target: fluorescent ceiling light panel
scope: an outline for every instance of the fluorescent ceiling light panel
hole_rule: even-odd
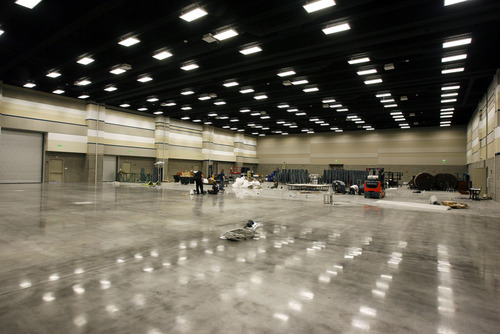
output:
[[[294,115],[299,116],[304,116],[308,114],[304,112],[303,112],[299,112]]]
[[[120,104],[120,107],[126,108],[130,107],[130,104],[126,103],[122,104]]]
[[[364,121],[355,121],[355,124],[363,124],[366,122]]]
[[[331,103],[336,102],[336,100],[332,98],[327,98],[323,100],[322,99],[322,103]]]
[[[452,86],[445,86],[440,89],[444,91],[449,90],[453,90],[460,89],[460,86],[459,85],[456,85]]]
[[[366,70],[362,70],[357,72],[357,74],[361,76],[361,75],[365,75],[377,73],[377,70],[375,69],[370,69]]]
[[[240,121],[236,118],[232,118],[234,119],[230,119],[230,122],[236,122]]]
[[[386,108],[390,108],[397,107],[397,104],[385,104],[384,107]]]
[[[218,101],[214,102],[214,105],[224,105],[227,103],[224,101]]]
[[[439,111],[443,112],[448,111],[453,111],[456,109],[454,108],[443,108]]]
[[[203,123],[206,125],[210,125],[213,123],[211,121],[207,121]]]
[[[212,112],[210,113],[208,113],[207,116],[211,117],[215,117],[219,114]]]
[[[271,117],[268,115],[264,115],[259,118],[263,119],[268,119]]]
[[[162,60],[168,58],[172,56],[172,53],[171,53],[167,51],[162,51],[153,55],[153,57],[159,60]]]
[[[204,9],[198,7],[180,16],[180,18],[188,22],[195,20],[204,16],[208,14],[207,13]]]
[[[452,122],[448,120],[449,121],[440,121],[440,124],[449,124]]]
[[[444,0],[444,6],[454,5],[455,4],[467,1],[469,0]]]
[[[337,109],[337,112],[345,112],[349,110],[346,108],[340,108],[342,109]]]
[[[341,24],[340,24],[332,26],[322,29],[323,31],[326,35],[334,33],[339,33],[337,32],[345,31],[350,29],[350,25],[347,23],[343,23]]]
[[[317,0],[319,1],[315,1],[303,6],[304,9],[309,13],[315,12],[320,10],[334,6],[335,6],[335,1],[331,0]]]
[[[448,112],[441,112],[440,115],[452,115],[455,113],[452,111]]]
[[[247,55],[260,52],[263,50],[258,46],[251,46],[253,47],[246,48],[239,51],[241,53],[245,55]]]
[[[201,122],[201,120],[199,119],[194,119],[193,122]]]
[[[15,3],[22,6],[27,8],[32,9],[40,2],[42,1],[40,0],[16,0],[16,2]]]
[[[457,99],[445,99],[440,101],[442,102],[440,103],[452,103],[457,101]]]
[[[365,84],[367,85],[381,83],[383,82],[382,79],[378,78],[379,79],[373,79],[364,81]]]
[[[389,114],[393,116],[398,115],[402,115],[402,112],[392,112]]]
[[[254,99],[259,100],[263,99],[267,99],[268,98],[267,95],[258,95],[254,96]]]
[[[303,89],[304,93],[305,91],[306,93],[319,91],[319,88],[315,87],[309,87],[311,88],[307,88]]]
[[[109,86],[104,89],[104,90],[109,92],[116,91],[117,89],[117,87],[113,86]]]
[[[451,124],[440,124],[440,127],[447,127],[451,126]]]
[[[59,72],[55,71],[49,73],[45,76],[52,78],[56,78],[62,75]]]
[[[441,97],[447,97],[458,96],[458,92],[455,92],[451,93],[441,94]]]
[[[286,108],[291,107],[287,104],[281,104],[276,107],[280,108]]]
[[[334,104],[329,106],[331,108],[338,108],[342,107],[342,104]]]
[[[348,61],[348,64],[352,65],[361,63],[370,62],[370,58],[368,57],[361,57],[363,58],[352,59]]]
[[[152,114],[158,115],[163,114],[163,111],[157,111]]]
[[[182,109],[180,110],[189,110],[193,109],[189,106],[184,106],[180,108]]]
[[[135,37],[130,37],[123,40],[118,43],[123,46],[129,47],[136,44],[140,42],[140,40]]]
[[[111,69],[110,73],[117,75],[121,74],[127,71],[121,68],[117,68],[112,70]]]
[[[461,39],[449,41],[443,43],[443,48],[449,48],[457,46],[466,45],[470,44],[472,40],[472,38],[463,38],[465,39]]]
[[[461,55],[457,55],[445,57],[442,58],[442,62],[450,62],[460,60],[466,59],[467,58],[467,54],[459,54]]]
[[[86,99],[90,97],[89,95],[84,94],[77,97],[80,99]]]
[[[461,67],[459,68],[454,68],[442,70],[442,74],[447,74],[461,72],[465,70],[465,68]]]
[[[401,129],[408,129],[411,127],[409,126],[402,126]]]
[[[249,93],[251,93],[255,91],[256,90],[249,88],[244,89],[240,90],[240,93],[244,94]]]
[[[303,79],[305,80],[300,80],[292,81],[292,84],[295,85],[307,84],[308,82],[308,80]]]
[[[80,59],[76,62],[83,65],[87,65],[95,61],[94,60],[94,59],[90,57],[84,57]]]
[[[184,95],[189,95],[194,94],[194,91],[188,90],[184,91],[182,91],[181,94]]]
[[[230,81],[232,82],[227,82],[223,84],[223,86],[228,87],[238,86],[239,84],[239,83],[235,81]]]
[[[36,84],[34,83],[29,82],[25,84],[24,83],[23,87],[30,88],[32,88],[36,86]]]
[[[296,72],[292,70],[287,71],[281,72],[277,74],[278,76],[283,77],[294,75],[296,74]]]
[[[202,101],[206,100],[210,100],[212,98],[208,95],[204,95],[206,96],[200,96],[198,99]]]
[[[5,31],[0,29],[0,35],[2,35]]]
[[[382,103],[386,103],[395,102],[395,100],[393,99],[386,99],[379,101]]]
[[[377,94],[376,95],[377,98],[387,97],[391,96],[391,93],[379,93]]]
[[[451,118],[454,116],[452,115],[441,115],[440,118]]]
[[[296,108],[290,108],[292,109],[287,109],[287,112],[296,112],[300,111]]]
[[[258,116],[262,114],[259,112],[254,112],[249,115],[254,116]]]
[[[165,106],[170,107],[170,106],[174,106],[177,104],[174,102],[169,102],[165,103]]]
[[[147,99],[147,102],[155,102],[159,101],[159,99],[154,97],[152,98]]]
[[[143,83],[148,82],[154,80],[149,76],[144,76],[140,77],[136,80]]]
[[[243,113],[247,113],[251,111],[250,109],[246,108],[242,109],[240,109],[240,112]]]
[[[52,92],[55,94],[61,94],[65,92],[65,91],[61,89],[57,89]]]
[[[193,63],[194,64],[188,64],[181,67],[182,70],[187,71],[199,68],[199,66],[198,65]]]
[[[91,81],[87,79],[83,79],[74,83],[76,84],[74,85],[81,86],[85,86],[91,84]]]
[[[222,31],[214,35],[213,37],[221,41],[238,35],[238,33],[233,29],[229,29]]]

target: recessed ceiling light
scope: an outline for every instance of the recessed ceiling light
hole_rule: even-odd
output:
[[[159,99],[155,97],[151,97],[153,98],[149,98],[148,97],[147,102],[155,102],[159,101]]]
[[[397,107],[397,104],[385,104],[384,107],[386,108],[390,108]]]
[[[332,26],[327,27],[321,30],[323,30],[323,31],[326,35],[339,32],[348,30],[350,29],[350,25],[347,23],[341,23],[343,24],[339,24]]]
[[[209,95],[203,95],[197,98],[202,101],[206,100],[210,100],[211,98],[211,96]]]
[[[296,112],[299,110],[296,108],[290,108],[292,109],[287,109],[287,112]]]
[[[121,74],[132,68],[132,66],[128,64],[120,64],[122,65],[117,65],[111,68],[110,73],[117,75]]]
[[[457,99],[445,99],[440,101],[442,102],[440,103],[452,103],[457,101]]]
[[[60,73],[56,71],[51,71],[53,72],[49,72],[46,76],[52,78],[56,78],[62,75]]]
[[[386,99],[379,101],[382,103],[386,103],[395,102],[395,100],[391,98],[392,99]]]
[[[364,81],[365,84],[367,85],[381,83],[383,82],[381,78],[377,78],[379,79],[373,79]]]
[[[451,124],[440,124],[440,127],[447,127],[451,126]]]
[[[335,1],[331,0],[317,0],[319,1],[315,1],[303,6],[304,9],[309,13],[311,13],[317,11],[334,6],[335,5]]]
[[[182,91],[181,94],[184,95],[189,95],[194,94],[194,91],[190,90],[184,90],[186,91]]]
[[[137,81],[141,82],[143,83],[148,82],[153,80],[150,76],[146,75],[144,76],[142,76],[137,79]]]
[[[325,122],[323,120],[319,120],[314,122],[317,124],[321,124]]]
[[[467,54],[459,54],[461,55],[457,55],[445,57],[442,58],[442,62],[449,62],[453,61],[462,60],[467,58]]]
[[[140,40],[135,37],[129,37],[124,40],[120,41],[119,44],[126,47],[129,47],[136,44],[140,42]]]
[[[268,119],[271,117],[268,115],[263,115],[259,118],[264,119]]]
[[[82,79],[80,80],[75,82],[74,84],[77,86],[85,86],[91,84],[91,81],[87,79]]]
[[[449,124],[452,122],[449,120],[445,121],[440,121],[440,124]]]
[[[258,46],[253,46],[240,50],[239,52],[245,55],[253,54],[254,53],[260,52],[263,50]]]
[[[302,79],[301,80],[297,80],[290,82],[294,85],[298,85],[307,84],[308,82],[308,80]]]
[[[276,107],[280,108],[287,108],[290,106],[287,104],[281,104]]]
[[[443,43],[443,48],[449,48],[457,46],[466,45],[471,43],[472,39],[473,38],[463,38],[461,39],[451,40]]]
[[[215,100],[214,105],[225,105],[226,103],[227,102],[220,100],[222,101],[216,101]]]
[[[452,115],[455,113],[452,111],[448,111],[450,112],[441,112],[440,115]]]
[[[377,94],[376,95],[377,98],[387,97],[391,96],[391,93],[379,93]]]
[[[348,64],[352,65],[361,63],[370,62],[370,58],[368,57],[361,57],[363,58],[358,58],[349,60],[348,63]]]
[[[219,114],[212,112],[211,112],[207,114],[207,116],[211,117],[215,117]]]
[[[162,105],[169,107],[174,106],[177,104],[174,102],[167,102],[163,104]]]
[[[403,126],[399,128],[403,129],[408,129],[411,127],[409,126]]]
[[[216,38],[216,39],[221,41],[238,35],[238,33],[233,29],[228,29],[220,32],[219,32],[212,37]]]
[[[158,115],[163,114],[163,111],[156,111],[152,114]]]
[[[251,111],[251,110],[247,108],[240,109],[240,112],[243,113],[247,113]]]
[[[95,61],[94,60],[94,59],[90,57],[84,57],[80,59],[76,62],[83,65],[87,65]]]
[[[294,115],[299,116],[304,116],[308,114],[305,112],[299,112]]]
[[[453,68],[442,70],[442,74],[447,74],[461,72],[465,70],[465,68],[461,67],[459,68]]]
[[[23,87],[30,88],[32,88],[36,86],[36,84],[31,82],[27,82],[29,83],[24,84]]]
[[[441,94],[441,97],[447,97],[458,96],[458,92],[455,92],[451,93]]]
[[[160,51],[153,55],[153,57],[159,60],[162,60],[168,58],[172,56],[172,53],[169,52],[165,50],[161,51]]]
[[[193,63],[189,64],[187,64],[182,66],[181,69],[185,71],[187,71],[199,68],[199,66],[197,64]]]
[[[225,125],[221,128],[228,129],[231,127],[227,125]]]
[[[16,0],[16,2],[15,3],[24,7],[31,9],[32,9],[42,0]]]
[[[240,90],[240,93],[244,94],[249,93],[255,92],[254,91],[254,89],[248,88]]]
[[[4,34],[5,31],[1,29],[0,30],[0,37],[3,33]]]
[[[305,91],[306,93],[319,91],[319,88],[317,87],[309,87],[311,88],[307,88],[303,89],[304,93]]]
[[[148,109],[149,108],[142,107],[137,109],[139,111],[147,111]]]
[[[278,76],[283,77],[294,75],[296,74],[296,72],[292,70],[288,70],[288,71],[281,72],[277,74]]]
[[[268,98],[267,95],[258,95],[254,96],[254,99],[259,100],[263,99],[267,99]]]
[[[234,119],[230,119],[230,122],[237,122],[240,120],[236,118],[232,118]]]
[[[453,111],[456,109],[454,108],[443,108],[439,111],[443,112],[446,111]]]
[[[79,99],[86,99],[90,97],[89,95],[85,94],[78,96]]]
[[[342,104],[334,104],[329,106],[331,108],[338,108],[342,107]]]
[[[253,132],[252,135],[258,135],[260,133],[256,132]]]
[[[262,114],[259,112],[253,112],[249,115],[254,116],[258,116]]]
[[[122,104],[120,104],[120,107],[125,108],[131,107],[130,106],[130,104],[126,103]]]
[[[103,90],[110,92],[118,90],[116,89],[118,88],[112,85],[108,85],[110,86],[108,86]]]
[[[223,85],[223,86],[228,87],[238,86],[239,84],[238,82],[234,81],[228,81],[230,82],[225,82]]]
[[[460,86],[459,85],[456,85],[452,86],[445,86],[440,89],[444,91],[449,90],[453,90],[460,89]]]
[[[362,70],[357,72],[357,74],[361,76],[361,75],[365,75],[377,73],[377,70],[375,69],[370,69],[366,70]]]
[[[398,115],[402,115],[402,112],[392,112],[389,114],[393,116]]]
[[[333,98],[326,98],[322,100],[322,103],[332,103],[337,101]]]
[[[349,110],[346,108],[340,108],[342,109],[337,109],[337,112],[345,112]]]
[[[189,106],[184,106],[180,108],[182,109],[180,110],[189,110],[193,109]]]
[[[285,124],[286,122],[282,120],[278,120],[280,121],[276,121],[276,124]]]
[[[467,1],[468,0],[444,0],[444,6],[454,5],[455,4]]]
[[[440,118],[451,118],[454,116],[452,115],[440,115]]]
[[[202,119],[195,119],[191,121],[196,122],[197,122],[197,123],[202,121],[200,120]]]
[[[198,7],[180,16],[180,18],[188,22],[195,20],[204,16],[208,14],[207,13],[204,9]]]
[[[181,120],[188,120],[191,118],[188,116],[185,116],[181,117]]]
[[[210,125],[213,123],[211,121],[207,121],[203,123],[206,125]]]

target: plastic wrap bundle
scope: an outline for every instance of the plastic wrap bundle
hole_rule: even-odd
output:
[[[452,190],[456,190],[458,187],[458,181],[456,177],[454,175],[450,174],[438,174],[434,176],[435,181],[436,189],[443,190],[443,191]]]
[[[279,183],[290,184],[305,184],[309,183],[309,175],[308,170],[300,169],[282,169],[277,175],[277,179]]]
[[[241,188],[245,189],[254,188],[256,189],[261,187],[261,183],[258,181],[249,181],[244,177],[240,177],[239,179],[238,177],[232,185],[233,188]]]
[[[345,170],[341,169],[336,169],[332,170],[325,170],[322,178],[322,182],[326,184],[330,184],[334,181],[338,180],[343,182],[347,185],[351,186],[352,185],[357,185],[359,186],[363,184],[365,179],[368,174],[368,171]]]
[[[433,176],[431,174],[425,173],[420,173],[416,175],[414,179],[414,183],[417,189],[422,190],[430,190],[434,188],[435,181]]]

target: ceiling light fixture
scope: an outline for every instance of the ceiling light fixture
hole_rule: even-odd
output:
[[[454,108],[443,108],[439,111],[443,112],[448,111],[453,111],[456,109]]]
[[[329,106],[331,108],[341,108],[342,106],[342,104],[334,104]]]
[[[392,99],[386,99],[379,101],[382,103],[386,103],[395,102],[395,100],[391,98]]]
[[[186,110],[184,111],[188,110],[192,110],[192,107],[185,105],[187,106],[183,106],[182,105],[181,110]]]
[[[458,92],[455,92],[451,93],[441,94],[441,97],[447,97],[458,96]]]
[[[466,59],[467,58],[467,54],[461,54],[457,55],[444,57],[442,59],[443,64],[445,62],[450,62],[460,60]]]
[[[258,95],[254,96],[254,99],[258,100],[267,99],[268,97],[269,96],[262,94],[264,95]]]
[[[170,51],[163,50],[161,51],[157,51],[153,56],[153,58],[155,58],[159,60],[163,60],[172,56],[172,53],[168,52]]]
[[[358,58],[349,60],[348,63],[348,64],[352,65],[368,62],[370,62],[370,58],[368,57],[361,57],[363,58]]]
[[[78,96],[79,99],[86,99],[90,97],[89,95],[85,94]]]
[[[197,98],[202,101],[209,100],[211,99],[210,95],[203,95]]]
[[[147,101],[147,102],[151,102],[151,103],[159,101],[159,99],[155,97],[150,97],[152,98],[148,98]]]
[[[74,85],[79,86],[85,86],[91,84],[91,81],[87,79],[80,79],[80,80],[75,82]]]
[[[33,88],[37,85],[35,83],[29,82],[25,84],[24,83],[23,87],[29,88]]]
[[[246,89],[241,89],[239,92],[243,94],[251,93],[255,91],[254,89],[250,88],[244,88]]]
[[[52,71],[50,72],[45,76],[52,78],[56,78],[62,75],[57,71]]]
[[[332,103],[337,101],[333,98],[326,98],[322,100],[322,103]]]
[[[440,101],[442,102],[440,103],[452,103],[457,101],[457,99],[445,99]]]
[[[228,30],[224,30],[217,33],[213,36],[216,39],[220,41],[233,37],[238,35],[238,33],[233,29],[226,29]]]
[[[119,65],[116,65],[111,68],[110,73],[117,75],[121,74],[131,69],[132,67],[131,65],[127,64],[123,64]]]
[[[194,91],[190,90],[184,90],[186,91],[182,91],[181,94],[184,95],[189,95],[194,94]]]
[[[309,87],[311,88],[307,88],[303,89],[304,93],[305,91],[306,93],[319,91],[319,88],[317,87]]]
[[[182,70],[187,71],[193,70],[199,68],[199,66],[198,65],[194,63],[189,63],[191,64],[186,64],[181,67]]]
[[[450,40],[443,43],[443,48],[449,48],[457,46],[466,45],[470,44],[472,42],[472,38],[462,38],[460,39]]]
[[[251,111],[251,110],[247,108],[242,108],[244,109],[240,109],[240,113],[247,113]]]
[[[378,98],[387,97],[391,96],[391,93],[377,93],[376,96]]]
[[[364,81],[365,84],[367,85],[381,83],[383,82],[381,78],[376,78],[378,79],[373,79]]]
[[[292,109],[287,109],[287,112],[298,112],[298,109],[296,108],[290,108]]]
[[[260,52],[263,50],[258,46],[253,46],[240,50],[239,52],[243,54],[243,55],[247,55]]]
[[[121,46],[129,47],[136,44],[140,42],[140,40],[135,37],[129,37],[125,39],[120,41],[118,44],[123,45]]]
[[[346,108],[340,108],[342,109],[337,109],[337,112],[345,112],[349,110]]]
[[[341,23],[343,24],[339,24],[327,27],[321,30],[326,34],[326,35],[340,32],[345,31],[350,29],[350,25],[347,23]]]
[[[124,103],[119,105],[121,106],[119,107],[126,108],[130,107],[130,104],[126,103]]]
[[[109,86],[106,86],[104,90],[109,92],[116,91],[117,89],[117,87],[112,85],[107,85]]]
[[[320,10],[334,6],[335,6],[335,1],[331,0],[317,0],[319,1],[315,1],[303,6],[304,9],[309,13],[315,12]]]
[[[441,73],[443,74],[447,74],[461,72],[465,70],[465,68],[461,67],[459,68],[451,68],[443,70],[442,71]]]
[[[280,108],[287,108],[291,107],[287,104],[281,104],[276,107]]]
[[[390,108],[397,107],[397,104],[385,104],[384,107],[386,108]]]
[[[453,90],[460,89],[460,86],[459,85],[456,85],[452,86],[444,86],[440,89],[444,91],[449,90]]]
[[[164,114],[163,113],[163,111],[156,111],[154,112],[153,113],[153,114],[158,115]]]
[[[16,2],[15,3],[24,7],[31,9],[32,9],[42,0],[16,0]]]
[[[294,115],[299,116],[304,116],[308,114],[305,112],[299,112]]]
[[[220,101],[216,101],[215,100],[214,105],[225,105],[226,103],[226,102],[221,100]]]
[[[377,70],[375,69],[370,69],[366,70],[362,70],[357,72],[357,74],[361,76],[361,75],[365,75],[377,73]]]
[[[141,76],[136,80],[143,83],[148,82],[154,80],[148,75],[144,75],[142,76]]]
[[[292,70],[286,70],[288,71],[281,72],[277,74],[278,76],[283,77],[294,75],[296,74],[296,72]]]
[[[467,1],[469,0],[444,0],[444,6],[454,5],[455,4]]]
[[[290,82],[294,85],[296,85],[307,84],[308,82],[308,80],[302,79],[301,80],[297,80]]]
[[[198,7],[194,9],[189,11],[186,13],[180,16],[180,18],[188,22],[190,22],[197,19],[202,17],[208,14],[204,9]]]
[[[5,31],[1,29],[0,30],[0,37],[3,33],[4,34]]]
[[[161,106],[165,106],[169,107],[177,105],[176,104],[176,103],[172,101],[168,101],[168,102],[161,103]]]
[[[80,59],[76,62],[83,65],[87,65],[95,61],[94,60],[94,59],[90,57],[84,57]]]
[[[225,82],[223,85],[223,86],[228,87],[238,86],[239,84],[238,82],[234,81],[227,81],[229,82]]]

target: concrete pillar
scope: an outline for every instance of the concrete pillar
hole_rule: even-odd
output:
[[[161,176],[161,180],[165,181],[169,178],[168,171],[168,163],[170,155],[169,148],[170,122],[170,118],[162,116],[157,116],[155,122],[155,137],[156,157],[156,161],[159,162],[159,161],[163,162],[163,172]]]
[[[87,111],[86,120],[88,134],[87,153],[85,164],[86,179],[88,183],[95,184],[102,182],[103,178],[103,164],[104,146],[105,120],[105,106],[94,104],[88,104],[86,110]]]

